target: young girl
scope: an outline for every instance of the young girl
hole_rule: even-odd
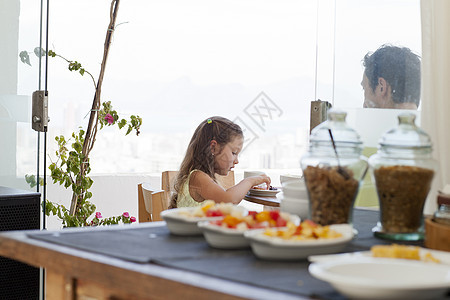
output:
[[[215,178],[215,173],[224,176],[238,163],[238,156],[243,146],[243,133],[240,126],[225,118],[217,116],[203,121],[197,128],[192,137],[181,165],[174,187],[176,192],[172,198],[171,204],[171,208],[199,206],[205,200],[210,199],[216,202],[229,202],[238,204],[252,187],[264,183],[270,187],[270,178],[265,174],[246,178],[234,186],[226,190],[219,185]]]

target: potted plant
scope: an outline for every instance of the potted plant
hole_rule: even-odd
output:
[[[52,181],[72,190],[72,197],[69,209],[63,205],[48,201],[43,201],[43,208],[47,216],[55,215],[62,220],[63,227],[92,226],[135,222],[136,218],[131,216],[126,212],[119,216],[103,218],[100,212],[96,212],[96,206],[88,200],[93,196],[89,190],[94,181],[88,176],[91,170],[89,156],[94,146],[97,134],[103,127],[117,125],[119,129],[126,128],[126,136],[134,130],[138,136],[142,120],[138,115],[132,115],[129,120],[120,117],[109,101],[101,102],[102,84],[111,41],[115,28],[115,24],[120,0],[112,0],[110,8],[110,22],[107,28],[102,62],[97,82],[91,73],[86,70],[78,61],[69,60],[51,50],[47,52],[39,47],[34,49],[34,53],[38,56],[56,57],[65,60],[68,64],[68,70],[77,72],[81,75],[89,75],[94,84],[95,92],[92,103],[89,120],[86,130],[79,128],[78,132],[72,133],[71,138],[67,139],[62,135],[55,138],[59,148],[56,152],[57,160],[49,165]],[[27,51],[21,51],[20,56],[21,61],[31,65],[29,56]],[[26,181],[32,185],[37,184],[34,176],[26,176]]]

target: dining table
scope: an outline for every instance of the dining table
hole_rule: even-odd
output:
[[[280,199],[275,196],[260,196],[252,195],[248,193],[244,196],[244,200],[254,203],[263,205],[266,207],[274,208],[275,207],[280,207]]]
[[[45,269],[45,299],[195,299],[346,299],[329,284],[313,277],[307,270],[310,263],[307,259],[289,261],[265,260],[257,258],[250,248],[234,250],[215,249],[209,246],[203,236],[178,236],[171,234],[164,221],[147,223],[105,226],[88,228],[68,228],[56,230],[30,230],[8,231],[0,232],[0,255],[14,260]],[[392,241],[375,238],[371,230],[379,219],[379,210],[354,209],[353,222],[356,236],[342,252],[368,251],[375,244],[392,244]],[[395,243],[423,246],[423,241],[400,241]],[[450,300],[450,294],[443,299]]]

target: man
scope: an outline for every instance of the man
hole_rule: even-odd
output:
[[[364,107],[369,108],[415,109],[416,111],[420,103],[421,69],[421,64],[419,56],[411,52],[411,50],[405,47],[399,47],[388,45],[383,45],[373,53],[367,53],[362,61],[365,68],[361,84],[364,90]]]

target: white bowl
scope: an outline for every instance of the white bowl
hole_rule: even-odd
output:
[[[303,220],[308,218],[309,214],[309,200],[304,200],[294,199],[287,197],[283,196],[279,198],[280,200],[280,210],[284,212],[290,213],[298,216]]]
[[[207,242],[211,247],[223,249],[235,249],[248,248],[250,244],[249,240],[244,237],[244,233],[248,231],[258,230],[260,229],[249,229],[241,230],[233,228],[227,228],[213,224],[209,221],[203,221],[198,223],[198,226],[202,232]],[[297,225],[300,224],[300,218],[295,215],[289,215],[290,221]]]
[[[284,184],[282,188],[283,193],[285,197],[289,197],[299,199],[308,199],[308,195],[307,191],[306,186],[303,179],[299,181],[291,181]]]
[[[309,265],[309,272],[315,277],[329,283],[338,291],[349,298],[362,299],[432,299],[442,297],[448,290],[450,286],[450,267],[446,265],[401,259],[374,258],[368,257],[359,257],[361,258],[345,259],[315,263]]]
[[[198,222],[208,220],[208,221],[219,220],[223,218],[223,216],[215,217],[193,217],[192,215],[195,210],[199,208],[196,207],[183,207],[179,208],[171,209],[161,212],[161,216],[166,223],[168,228],[172,234],[179,235],[201,235],[202,233],[197,225]],[[247,210],[241,206],[236,206],[232,208],[236,210],[242,214],[246,214]]]
[[[250,242],[253,253],[258,257],[263,259],[284,260],[293,260],[306,259],[308,256],[313,255],[335,253],[344,249],[347,244],[351,241],[354,235],[352,226],[348,224],[338,224],[334,225],[329,225],[331,229],[341,233],[342,237],[332,239],[310,240],[305,240],[301,241],[287,240],[277,237],[271,237],[264,234],[265,229],[259,230],[253,230],[245,232],[244,235]]]
[[[286,183],[293,181],[294,182],[302,181],[303,179],[304,178],[300,175],[297,175],[283,174],[284,175],[280,175],[280,182],[283,187]]]
[[[248,240],[244,236],[244,231],[230,228],[226,228],[216,225],[210,223],[210,221],[202,221],[198,223],[199,230],[201,230],[206,240],[209,245],[215,248],[226,249],[233,249],[248,248],[250,245]]]

